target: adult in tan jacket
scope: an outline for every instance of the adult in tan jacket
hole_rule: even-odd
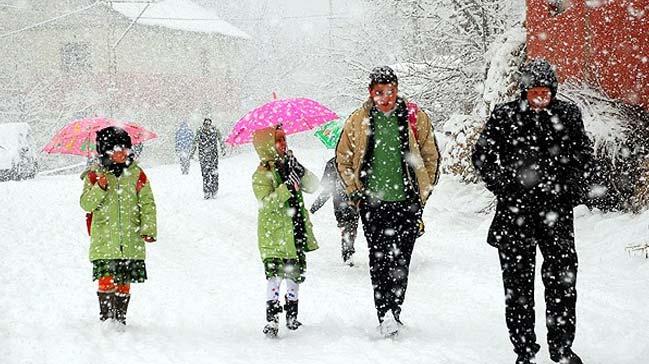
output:
[[[381,333],[386,337],[396,334],[401,323],[400,314],[407,287],[410,260],[415,241],[420,232],[422,210],[439,176],[439,153],[429,117],[414,105],[398,97],[398,80],[393,70],[384,66],[375,68],[370,74],[369,99],[357,110],[346,121],[336,149],[337,168],[347,193],[359,208],[369,249],[370,270],[378,319]]]

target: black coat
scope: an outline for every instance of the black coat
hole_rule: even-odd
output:
[[[592,145],[585,132],[580,112],[576,105],[554,99],[546,109],[539,112],[529,110],[526,99],[498,105],[492,113],[475,147],[472,157],[473,164],[489,190],[495,194],[498,200],[495,216],[490,228],[487,241],[490,245],[503,249],[508,246],[546,244],[546,240],[561,239],[573,241],[573,219],[572,208],[583,201],[587,192],[586,176],[589,171],[592,158]]]
[[[546,109],[539,112],[531,111],[525,99],[498,105],[492,113],[475,147],[472,157],[473,164],[489,190],[495,194],[499,201],[511,206],[533,209],[549,205],[575,206],[583,201],[588,190],[585,181],[585,176],[589,171],[592,158],[592,145],[585,132],[580,110],[575,104],[554,99]]]
[[[190,155],[192,157],[197,147],[201,163],[210,162],[218,163],[218,159],[219,155],[223,155],[223,144],[220,132],[213,126],[207,126],[203,125],[197,132],[194,141]]]

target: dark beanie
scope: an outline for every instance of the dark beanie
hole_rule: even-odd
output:
[[[130,137],[126,131],[118,127],[110,126],[112,127],[107,127],[96,132],[96,150],[99,155],[105,155],[107,151],[113,150],[117,146],[124,148],[132,148],[132,142]]]
[[[370,82],[369,86],[370,88],[377,84],[393,84],[398,85],[398,79],[396,74],[393,69],[387,66],[381,66],[373,69],[369,76]]]
[[[552,96],[556,95],[558,87],[558,79],[554,67],[546,60],[541,58],[532,60],[521,67],[521,73],[520,90],[524,93],[531,88],[536,87],[547,87],[552,91]]]

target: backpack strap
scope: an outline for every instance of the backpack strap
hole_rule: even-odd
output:
[[[138,194],[147,182],[147,177],[143,170],[140,170],[140,172],[136,185],[136,191]]]
[[[418,142],[417,117],[417,114],[419,110],[418,106],[414,103],[412,102],[408,102],[407,104],[408,116],[408,122],[416,141]]]

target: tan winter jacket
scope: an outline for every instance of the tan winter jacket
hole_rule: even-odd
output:
[[[338,171],[348,194],[358,191],[363,191],[364,187],[361,181],[360,172],[367,149],[370,131],[370,111],[373,106],[373,101],[369,98],[362,106],[349,116],[344,125],[342,133],[336,149],[336,159]],[[417,139],[409,127],[409,153],[406,160],[415,171],[419,190],[419,195],[422,205],[424,205],[437,182],[439,177],[439,153],[431,122],[427,114],[420,109],[417,113]]]

